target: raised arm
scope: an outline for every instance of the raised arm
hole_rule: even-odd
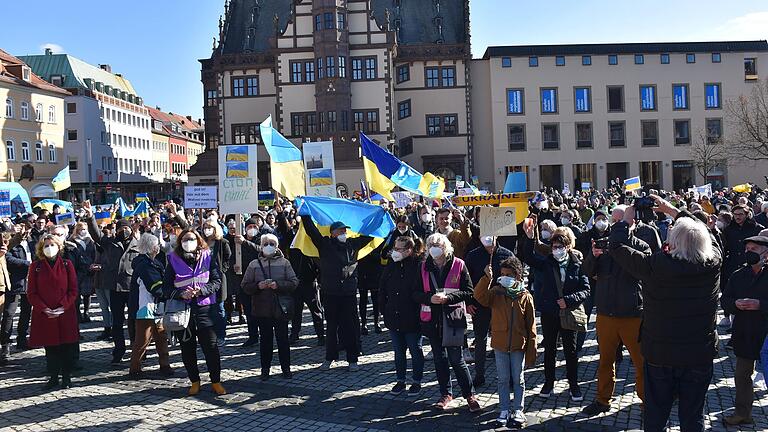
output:
[[[322,247],[323,239],[323,235],[319,231],[313,221],[312,221],[310,216],[302,216],[301,221],[307,234],[318,250]]]

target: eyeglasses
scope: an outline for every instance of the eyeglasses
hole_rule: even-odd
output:
[[[273,243],[266,243],[262,245],[262,247],[269,246],[277,247],[277,244]]]
[[[394,247],[393,250],[400,252],[404,252],[410,250],[410,248],[405,247],[401,248],[397,247]]]

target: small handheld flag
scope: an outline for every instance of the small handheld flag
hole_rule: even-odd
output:
[[[65,190],[71,187],[71,183],[69,166],[67,166],[59,172],[51,181],[55,192]]]
[[[642,188],[641,184],[640,179],[639,177],[634,177],[624,181],[624,185],[625,191],[631,191],[638,190]]]

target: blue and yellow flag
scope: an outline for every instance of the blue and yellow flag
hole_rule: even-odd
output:
[[[300,216],[311,218],[321,233],[326,236],[330,235],[330,225],[336,221],[340,221],[349,226],[347,233],[348,237],[370,236],[374,239],[365,247],[358,252],[358,259],[363,258],[379,246],[392,231],[395,225],[390,215],[380,206],[344,199],[324,197],[306,197],[296,199],[295,205]],[[320,256],[317,249],[305,231],[302,224],[290,248],[299,249],[307,256],[316,257]]]
[[[107,224],[112,222],[113,218],[111,212],[107,211],[104,211],[100,212],[96,212],[94,213],[94,217],[98,225]]]
[[[305,171],[301,151],[275,129],[272,126],[272,119],[270,115],[260,126],[262,140],[270,157],[271,178],[272,188],[282,195],[292,199],[306,194]]]
[[[135,197],[135,200],[137,203],[145,201],[150,201],[148,195],[148,193],[137,193]]]
[[[634,177],[624,181],[624,185],[625,191],[632,191],[636,190],[641,189],[641,185],[640,178],[638,177]]]
[[[65,190],[71,187],[71,183],[69,166],[67,165],[53,178],[51,182],[55,192]]]
[[[247,178],[249,173],[248,168],[248,162],[226,162],[226,178]]]
[[[233,146],[227,146],[226,157],[226,162],[248,162],[248,148],[245,146]]]
[[[55,199],[43,199],[36,204],[33,208],[41,208],[52,212],[54,206],[58,206],[65,210],[69,212],[74,212],[72,202]]]

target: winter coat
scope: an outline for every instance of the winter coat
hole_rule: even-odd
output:
[[[513,299],[502,292],[498,293],[494,290],[495,286],[504,290],[498,283],[494,283],[485,274],[474,288],[474,298],[482,305],[491,309],[491,348],[504,352],[525,351],[526,365],[531,366],[535,364],[537,350],[536,336],[535,309],[531,293],[526,290],[517,298]]]
[[[447,306],[472,300],[473,289],[471,279],[466,265],[463,266],[460,276],[459,285],[459,291],[447,294],[448,303],[445,305],[431,303],[431,297],[438,292],[435,288],[444,287],[455,257],[451,256],[447,259],[446,263],[441,270],[435,264],[430,255],[425,262],[426,270],[434,276],[438,287],[434,287],[430,277],[429,289],[426,293],[421,282],[421,269],[418,274],[419,282],[414,285],[414,290],[412,294],[412,299],[420,305],[429,305],[431,309],[431,318],[429,322],[421,322],[422,333],[429,338],[438,338],[442,337],[443,322],[443,316],[451,310]],[[466,317],[464,317],[464,328],[466,328]]]
[[[723,265],[723,287],[732,273],[746,263],[745,252],[745,248],[743,242],[746,238],[759,235],[760,231],[765,228],[757,223],[751,218],[745,221],[742,225],[738,225],[734,219],[724,230],[726,256]]]
[[[213,327],[220,318],[218,310],[210,305],[206,305],[200,306],[196,300],[210,296],[221,290],[221,274],[218,265],[217,260],[211,258],[209,266],[209,276],[208,281],[204,286],[200,288],[200,294],[189,302],[192,317],[199,328],[206,328]],[[166,266],[163,276],[163,298],[170,299],[184,300],[180,295],[184,292],[176,288],[175,283],[176,273],[169,259],[169,262]],[[188,265],[195,266],[194,262]]]
[[[77,271],[78,285],[81,295],[92,295],[94,292],[93,273],[90,267],[96,261],[96,247],[94,241],[89,237],[84,240],[76,240],[72,243],[76,246],[72,250],[74,257],[73,263]]]
[[[35,244],[27,241],[29,252],[28,256],[24,248],[21,244],[10,249],[6,255],[6,261],[9,273],[10,283],[10,288],[9,292],[12,294],[27,294],[27,278],[30,264],[34,260],[35,248]]]
[[[130,284],[133,273],[132,261],[139,255],[138,246],[138,239],[133,238],[127,246],[125,251],[122,255],[119,262],[118,270],[116,291],[121,292],[130,292]]]
[[[299,282],[290,263],[278,249],[273,256],[267,257],[262,254],[248,265],[243,278],[242,288],[245,293],[251,296],[251,316],[258,318],[282,319],[282,314],[277,306],[277,296],[290,296],[295,290]],[[259,289],[258,283],[268,279],[273,280],[277,285],[277,289]]]
[[[32,308],[29,344],[34,347],[44,347],[75,343],[79,342],[79,330],[76,310],[74,306],[78,293],[76,271],[72,263],[58,256],[52,265],[49,260],[38,260],[33,262],[28,273],[29,283],[27,298]],[[47,308],[53,310],[60,307],[64,307],[64,313],[55,318],[50,318],[43,312]]]
[[[614,261],[633,276],[642,281],[643,305],[643,321],[641,329],[641,349],[645,360],[654,365],[677,367],[710,365],[717,352],[716,315],[718,304],[721,258],[716,247],[714,259],[705,263],[693,263],[676,258],[666,252],[658,252],[649,256],[628,246],[629,230],[626,222],[620,222],[612,227],[610,239],[610,254]]]
[[[233,264],[234,260],[233,252],[227,239],[223,238],[218,240],[214,240],[211,246],[212,259],[215,259],[220,269],[222,281],[221,282],[221,289],[217,295],[217,302],[223,302],[229,295],[228,277],[229,267]]]
[[[420,320],[419,316],[420,304],[414,301],[412,293],[419,289],[423,289],[420,272],[422,262],[410,255],[399,262],[392,261],[383,269],[379,284],[379,308],[383,314],[385,324],[388,329],[406,333],[416,333],[420,331]]]
[[[157,318],[157,307],[163,298],[162,291],[164,266],[159,260],[150,258],[147,254],[140,254],[132,261],[133,271],[130,286],[130,290],[128,302],[128,311],[129,317],[136,319],[152,319]]]
[[[732,274],[723,290],[721,301],[725,313],[735,315],[732,327],[731,340],[734,352],[737,357],[752,360],[760,360],[760,352],[768,330],[768,270],[764,267],[760,273],[754,274],[751,266],[746,264]],[[736,300],[745,298],[756,299],[760,301],[760,309],[756,311],[738,309],[735,304]]]

